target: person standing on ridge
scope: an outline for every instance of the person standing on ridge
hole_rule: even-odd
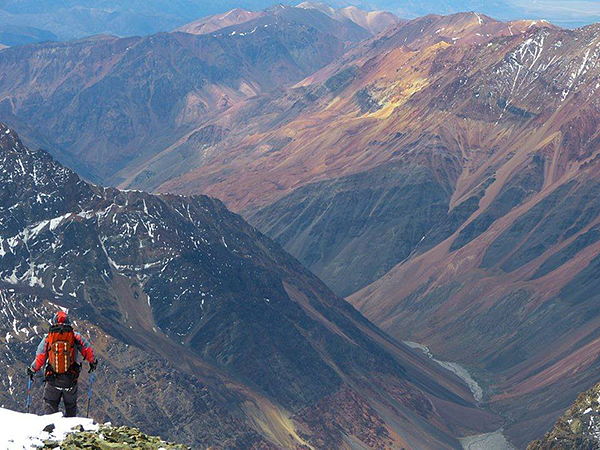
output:
[[[43,337],[37,349],[35,361],[27,368],[28,375],[32,381],[34,374],[45,366],[45,379],[46,385],[44,393],[45,413],[50,414],[58,412],[61,399],[65,402],[65,417],[75,417],[77,413],[77,403],[78,379],[82,364],[77,363],[77,352],[79,352],[89,364],[89,373],[93,372],[96,368],[98,363],[90,343],[78,333],[73,330],[67,313],[60,311],[53,316],[49,332]]]

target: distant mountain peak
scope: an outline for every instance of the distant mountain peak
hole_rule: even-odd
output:
[[[373,34],[377,34],[387,28],[400,22],[402,20],[392,13],[385,11],[366,11],[361,9],[354,5],[347,6],[337,10],[324,3],[307,1],[301,3],[296,6],[298,8],[316,10],[323,13],[336,20],[349,20],[357,25]]]
[[[272,16],[279,17],[283,14],[287,17],[294,17],[301,20],[295,12],[302,11],[319,13],[345,26],[352,24],[359,30],[368,32],[370,34],[376,34],[401,20],[392,13],[381,11],[365,11],[353,6],[347,7],[337,10],[325,3],[306,1],[294,6],[277,4],[262,11],[254,12],[239,8],[234,9],[228,12],[202,18],[178,28],[176,31],[198,34],[207,34],[221,29],[243,24],[259,18]],[[308,22],[316,20],[323,21],[313,15],[306,18]]]
[[[266,12],[257,12],[251,11],[241,8],[236,8],[224,13],[218,14],[202,18],[180,27],[175,30],[192,34],[206,34],[211,33],[220,29],[244,23],[263,16]]]
[[[333,16],[336,10],[332,7],[324,3],[318,2],[306,1],[298,4],[296,7],[306,9],[315,9],[320,11],[331,16]]]

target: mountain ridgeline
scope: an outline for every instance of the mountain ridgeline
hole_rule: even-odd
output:
[[[470,392],[460,379],[385,335],[275,244],[228,210],[217,200],[201,196],[154,195],[98,187],[87,183],[52,159],[46,152],[26,149],[13,131],[0,124],[0,274],[3,347],[0,356],[11,369],[2,396],[2,404],[17,406],[22,392],[12,384],[30,358],[48,317],[56,305],[69,308],[77,326],[90,335],[103,362],[96,391],[100,393],[95,417],[138,426],[144,431],[183,443],[220,448],[347,448],[348,439],[361,448],[418,447],[426,442],[429,448],[458,448],[457,436],[498,428],[499,418],[476,408]]]
[[[29,141],[48,148],[63,161],[92,181],[115,185],[128,178],[132,160],[141,164],[167,148],[195,127],[216,113],[229,110],[242,100],[298,82],[341,56],[345,49],[370,36],[371,31],[344,17],[337,19],[312,8],[285,7],[281,5],[258,13],[239,10],[189,24],[174,32],[141,37],[120,38],[105,34],[68,42],[49,42],[6,49],[0,55],[0,117],[11,126],[21,128]],[[195,143],[213,143],[225,139],[226,128],[204,134]],[[376,20],[372,23],[365,20],[366,27],[378,26]],[[193,156],[181,148],[181,157]],[[167,170],[159,176],[175,176]]]
[[[228,10],[243,8],[255,11],[272,6],[275,2],[268,0],[181,0],[173,3],[160,0],[132,0],[126,3],[118,0],[48,0],[41,3],[35,0],[0,0],[0,16],[4,25],[11,28],[6,37],[13,42],[15,36],[31,37],[31,27],[36,27],[39,32],[53,35],[55,39],[65,40],[106,33],[122,36],[147,35],[176,28],[199,18],[211,15],[219,15]],[[356,9],[348,4],[389,11],[401,17],[412,18],[429,14],[449,14],[467,11],[478,11],[505,20],[526,17],[532,19],[546,19],[569,28],[591,23],[598,17],[598,6],[592,1],[584,3],[549,0],[542,2],[509,2],[498,0],[427,0],[419,1],[411,0],[400,2],[389,0],[354,1],[330,0],[329,5],[340,7],[343,15],[356,17]],[[327,5],[313,1],[300,4],[316,7],[327,13],[331,8]],[[281,0],[284,5],[297,5],[298,1]],[[370,23],[375,16],[387,15],[371,11]],[[0,32],[0,44],[4,37]]]
[[[85,182],[42,152],[29,151],[4,127],[0,230],[0,277],[7,286],[4,297],[34,312],[58,304],[69,307],[122,357],[114,366],[125,365],[134,345],[160,374],[177,373],[173,389],[187,386],[201,394],[204,424],[227,423],[219,437],[190,421],[186,436],[165,436],[175,441],[213,444],[329,448],[459,448],[456,437],[501,429],[519,449],[546,433],[579,393],[597,382],[600,349],[598,295],[600,272],[600,24],[571,30],[534,20],[499,21],[482,14],[429,15],[384,26],[355,11],[305,3],[294,7],[279,6],[260,12],[236,10],[195,21],[175,32],[125,39],[103,36],[65,43],[38,44],[0,50],[0,116],[32,145],[40,145],[88,179],[124,189],[102,188]],[[426,345],[437,358],[466,366],[483,391],[477,408],[465,386],[433,361],[406,349],[399,340]],[[18,324],[25,319],[7,307],[8,358],[24,358],[29,342]],[[179,394],[152,406],[136,405],[148,427],[159,417],[171,420],[169,400],[183,402],[183,417],[194,408]],[[122,417],[133,405],[102,406],[107,417]],[[152,389],[139,395],[147,401]]]

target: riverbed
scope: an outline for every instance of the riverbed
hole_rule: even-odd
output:
[[[466,368],[457,363],[437,360],[427,346],[411,341],[404,341],[404,344],[412,348],[420,350],[432,360],[447,370],[455,374],[465,382],[471,391],[475,400],[479,403],[483,400],[484,393],[482,388],[473,378]],[[458,439],[465,450],[516,450],[507,440],[503,434],[503,430],[501,429],[491,433],[478,435],[468,436]]]
[[[507,440],[503,434],[503,430],[501,429],[495,432],[486,434],[465,437],[459,439],[464,450],[516,450]]]
[[[465,382],[471,391],[475,400],[480,403],[483,399],[483,390],[479,384],[473,379],[471,375],[464,367],[457,363],[441,361],[435,358],[428,347],[418,343],[410,341],[403,341],[407,346],[421,350],[431,359],[447,370],[455,374]]]

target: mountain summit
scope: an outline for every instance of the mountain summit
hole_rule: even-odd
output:
[[[319,11],[339,21],[350,20],[371,33],[376,34],[388,28],[403,21],[390,12],[384,11],[365,11],[354,6],[345,7],[337,10],[323,3],[309,2],[303,2],[297,5],[297,8],[314,9]]]
[[[238,26],[249,22],[253,23],[251,30],[256,25],[264,26],[268,21],[279,20],[290,20],[301,21],[322,31],[336,34],[336,28],[345,29],[346,39],[355,42],[366,37],[371,34],[376,34],[385,29],[402,21],[393,14],[382,11],[365,11],[355,7],[348,7],[337,10],[323,3],[303,2],[294,7],[281,5],[256,12],[238,8],[232,10],[228,12],[202,18],[178,28],[177,31],[195,34],[206,34],[215,32],[222,29]]]

